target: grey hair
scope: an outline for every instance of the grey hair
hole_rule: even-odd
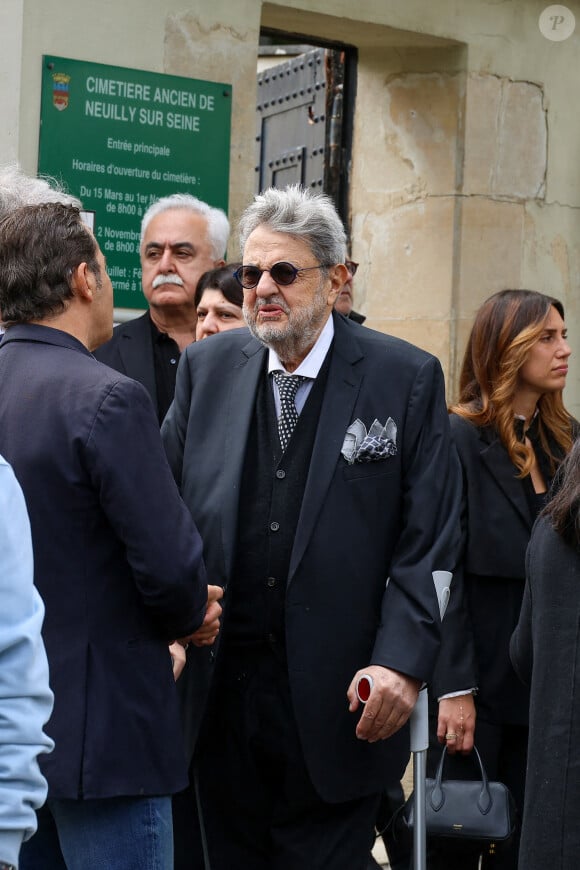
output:
[[[283,233],[306,240],[313,255],[320,263],[333,265],[344,262],[346,255],[346,235],[344,227],[330,196],[312,191],[297,184],[288,186],[282,189],[270,188],[257,195],[253,203],[245,209],[241,217],[239,226],[240,242],[242,254],[249,235],[260,225],[266,225],[275,232]]]
[[[140,245],[142,245],[146,230],[151,220],[158,215],[168,210],[179,209],[188,210],[207,219],[208,236],[212,249],[213,259],[218,260],[224,257],[229,239],[230,227],[228,219],[223,210],[213,207],[190,194],[177,193],[159,199],[148,208],[142,219]]]
[[[0,167],[0,217],[5,215],[22,206],[50,203],[60,203],[82,209],[82,203],[78,198],[68,193],[59,182],[51,178],[32,177],[25,175],[18,164],[14,163]]]

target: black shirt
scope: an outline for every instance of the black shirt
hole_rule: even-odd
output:
[[[539,430],[539,416],[537,412],[532,419],[528,428],[525,428],[525,422],[517,417],[515,421],[515,428],[518,439],[523,442],[527,436],[531,444],[535,454],[539,470],[546,485],[546,493],[535,493],[532,477],[529,473],[522,482],[530,510],[534,521],[545,505],[548,499],[554,476],[554,471],[550,457],[545,451],[540,440]],[[550,439],[548,439],[551,452],[559,462],[564,458],[564,451]]]
[[[157,409],[160,425],[163,420],[173,399],[175,390],[177,365],[180,357],[180,352],[177,343],[166,333],[159,330],[150,318],[157,399]]]

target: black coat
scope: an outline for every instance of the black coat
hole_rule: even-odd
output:
[[[517,621],[523,593],[525,572],[525,554],[535,517],[527,490],[531,483],[517,477],[518,473],[496,431],[491,427],[478,427],[458,415],[451,414],[451,427],[463,473],[463,519],[465,535],[463,566],[466,601],[471,632],[463,640],[464,656],[457,659],[456,674],[450,661],[439,692],[471,687],[464,680],[463,670],[473,651],[475,658],[475,679],[480,691],[477,698],[478,716],[497,723],[527,724],[527,690],[516,677],[509,659],[509,640]]]
[[[534,528],[527,554],[527,580],[519,623],[512,639],[510,652],[517,673],[531,685],[530,723],[527,778],[519,868],[523,870],[577,870],[580,863],[580,555],[554,531],[548,520],[541,518]]]
[[[149,311],[139,317],[115,327],[112,338],[94,352],[94,356],[99,360],[117,371],[141,383],[147,390],[156,409],[158,408],[153,344],[151,323]]]

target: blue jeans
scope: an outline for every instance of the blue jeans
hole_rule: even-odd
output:
[[[87,800],[50,799],[38,813],[38,832],[21,847],[19,870],[173,870],[173,841],[171,797],[159,797],[130,797]]]

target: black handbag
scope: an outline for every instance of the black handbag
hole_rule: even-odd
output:
[[[477,780],[444,780],[443,773],[446,751],[444,746],[434,779],[426,778],[426,830],[428,839],[452,841],[475,847],[486,848],[493,844],[506,844],[513,835],[516,823],[516,806],[509,789],[501,782],[489,781],[477,749],[473,748],[473,756],[479,767],[481,778]],[[414,796],[413,793],[392,820],[395,839],[404,838],[411,840],[414,823]]]

